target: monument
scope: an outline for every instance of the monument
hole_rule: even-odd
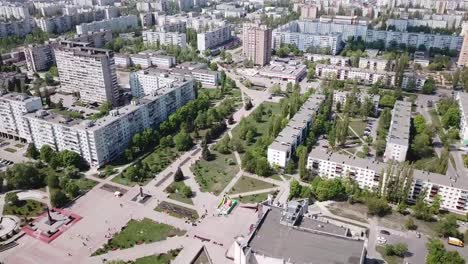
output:
[[[152,196],[149,194],[143,192],[143,189],[141,185],[139,188],[139,192],[132,200],[132,201],[137,202],[141,204],[143,204],[147,202]]]

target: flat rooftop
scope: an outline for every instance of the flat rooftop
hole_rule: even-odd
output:
[[[335,225],[319,222],[324,227],[319,227],[318,221],[307,218],[303,218],[302,222],[297,228],[290,227],[280,224],[281,212],[280,208],[272,207],[257,228],[248,245],[254,253],[280,259],[287,260],[293,263],[310,263],[333,264],[340,263],[359,264],[364,247],[364,241],[343,237],[345,230],[341,227]],[[312,231],[314,230],[324,232],[329,234]],[[309,232],[304,229],[311,229]]]
[[[411,102],[401,101],[396,101],[392,113],[392,119],[387,138],[387,144],[390,143],[401,145],[405,145],[405,146],[409,144],[409,138],[411,118]]]

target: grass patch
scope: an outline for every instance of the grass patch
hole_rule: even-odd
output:
[[[403,258],[396,256],[388,256],[384,254],[385,251],[383,246],[376,246],[376,251],[380,253],[382,256],[384,260],[387,264],[402,264],[404,260]]]
[[[4,150],[8,152],[13,153],[17,152],[17,150],[12,148],[5,148]]]
[[[424,158],[419,160],[414,163],[414,167],[417,169],[445,175],[445,174],[447,170],[448,164],[445,166],[445,168],[440,167],[439,162],[440,164],[440,158],[436,157],[427,157],[429,158]],[[447,162],[448,163],[448,159]]]
[[[367,126],[367,122],[362,120],[363,119],[352,119],[354,120],[350,120],[349,125],[357,134],[357,136],[362,137],[364,134],[365,129]],[[355,136],[353,132],[350,129],[349,133],[351,136]]]
[[[266,133],[267,133],[269,128],[269,124],[268,120],[269,116],[268,112],[271,111],[272,115],[279,114],[280,110],[280,104],[278,103],[265,102],[261,104],[264,106],[264,113],[262,116],[262,121],[258,122],[254,119],[252,115],[250,115],[243,119],[252,124],[256,129],[256,134],[254,138],[253,142],[256,142],[260,138]],[[236,126],[232,131],[233,138],[240,138],[239,134],[240,132],[240,127]],[[254,147],[254,144],[248,144],[244,141],[245,150],[247,151]],[[243,156],[243,154],[240,155]]]
[[[188,204],[193,205],[193,202],[191,198],[189,197],[183,196],[185,195],[181,193],[181,189],[187,185],[182,181],[180,182],[176,182],[174,181],[167,187],[165,191],[169,193],[169,198],[180,202]],[[169,188],[173,190],[173,192],[169,192]]]
[[[130,248],[137,244],[150,243],[159,241],[164,240],[169,237],[185,235],[186,231],[178,229],[172,226],[165,224],[154,222],[153,220],[146,218],[142,220],[131,220],[123,227],[121,232],[117,234],[111,239],[101,248],[96,251],[93,255],[98,255],[106,253],[110,250]]]
[[[283,181],[283,180],[279,174],[275,174],[271,176],[268,178],[274,179],[279,181]],[[290,177],[288,176],[282,176],[286,178],[286,177]]]
[[[3,215],[15,215],[19,217],[35,217],[41,214],[44,210],[45,205],[42,203],[37,201],[31,200],[19,200],[17,205],[6,203],[5,204],[3,211]]]
[[[15,144],[14,146],[18,148],[22,148],[26,145],[20,144]]]
[[[140,258],[136,259],[132,264],[167,264],[172,262],[177,256],[180,253],[181,249],[176,249],[170,251],[166,253],[155,255],[147,256]]]
[[[214,159],[210,161],[207,161],[202,159],[196,162],[191,168],[191,169],[195,176],[197,182],[200,186],[203,192],[211,192],[217,195],[224,189],[238,172],[239,170],[234,154],[229,154],[225,155],[220,153],[216,151],[211,151]]]
[[[74,181],[80,189],[81,191],[86,192],[90,190],[98,184],[98,182],[87,178],[82,177],[84,178],[82,178],[75,180]]]
[[[160,212],[165,213],[174,217],[181,218],[186,218],[190,220],[197,220],[199,217],[198,213],[195,210],[178,205],[166,201],[162,201],[154,210]]]
[[[241,203],[259,203],[264,201],[267,200],[268,196],[269,193],[259,193],[261,194],[257,194],[246,196],[241,196],[237,198]]]
[[[268,182],[263,181],[253,178],[245,176],[242,176],[236,183],[229,192],[231,194],[235,194],[248,192],[266,189],[277,187],[277,186]]]

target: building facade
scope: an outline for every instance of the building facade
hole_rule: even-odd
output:
[[[468,94],[460,92],[455,96],[459,105],[460,113],[460,136],[461,142],[464,146],[468,146]]]
[[[34,72],[47,71],[55,62],[55,57],[53,49],[52,44],[47,43],[42,45],[30,45],[24,48],[24,52],[26,60],[28,70]]]
[[[466,30],[463,39],[463,43],[460,52],[459,57],[457,62],[458,66],[461,66],[468,67],[468,30]]]
[[[224,26],[222,27],[216,28],[216,29],[197,34],[197,47],[200,52],[204,51],[208,49],[212,49],[218,47],[232,39],[231,31],[231,27],[229,26]]]
[[[75,92],[79,92],[81,100],[85,102],[95,102],[99,103],[110,102],[114,105],[118,104],[119,95],[115,65],[114,56],[113,52],[109,50],[87,47],[74,42],[64,41],[54,49],[61,86],[62,91],[71,93]]]
[[[249,24],[244,24],[243,29],[242,39],[243,43],[243,54],[249,59],[253,61],[254,65],[258,65],[263,66],[269,63],[271,59],[272,39],[272,30],[265,25]]]
[[[143,40],[145,44],[152,44],[156,45],[158,43],[161,45],[174,45],[182,47],[180,48],[184,48],[187,46],[186,35],[185,33],[169,32],[165,32],[148,30],[142,32]]]
[[[107,19],[101,21],[97,21],[89,23],[84,23],[76,26],[76,30],[77,34],[82,34],[90,32],[96,32],[102,30],[109,30],[113,32],[125,32],[134,30],[138,29],[138,20],[137,16],[133,15],[129,15],[127,16],[123,16],[115,18]]]

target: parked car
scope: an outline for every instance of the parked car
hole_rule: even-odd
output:
[[[386,235],[390,235],[390,232],[386,230],[381,230],[380,233]]]

